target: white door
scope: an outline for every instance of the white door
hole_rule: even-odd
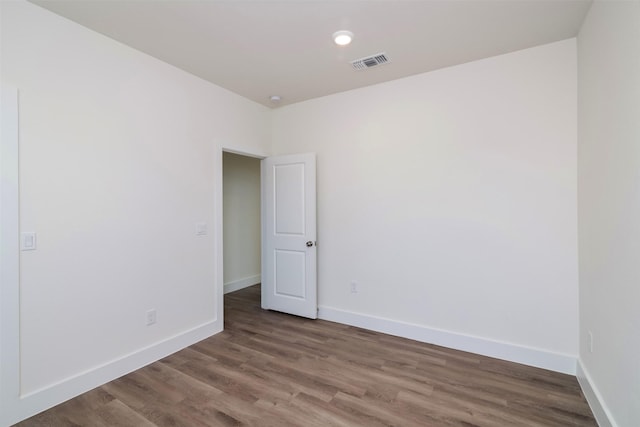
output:
[[[315,153],[272,157],[264,159],[261,164],[262,180],[262,207],[263,211],[262,238],[262,304],[263,308],[315,319],[317,314],[316,265],[316,177]]]

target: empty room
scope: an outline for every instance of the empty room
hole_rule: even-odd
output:
[[[336,1],[312,0],[213,1],[1,0],[0,255],[0,426],[45,426],[379,426],[572,426],[635,427],[640,425],[640,189],[640,1],[540,0]]]

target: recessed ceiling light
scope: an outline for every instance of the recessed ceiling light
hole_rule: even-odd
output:
[[[270,98],[271,103],[273,104],[277,104],[281,101],[281,97],[277,95],[272,95]]]
[[[333,38],[334,42],[338,45],[343,46],[350,44],[354,36],[352,32],[345,30],[340,30],[342,31],[338,31],[333,34]]]

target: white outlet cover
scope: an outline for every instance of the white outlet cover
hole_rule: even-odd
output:
[[[199,222],[197,223],[196,224],[196,235],[201,236],[206,235],[208,234],[208,230],[207,223],[205,222]]]
[[[146,312],[146,322],[147,326],[150,326],[156,323],[157,319],[157,313],[155,309],[151,309]]]

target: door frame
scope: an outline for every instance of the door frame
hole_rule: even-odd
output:
[[[12,424],[31,413],[29,406],[23,399],[20,390],[20,329],[19,266],[20,262],[19,239],[19,90],[12,87],[3,87],[0,95],[2,110],[2,134],[0,140],[1,165],[0,202],[1,241],[0,262],[2,266],[0,273],[0,391],[0,424],[5,423]]]
[[[226,152],[262,160],[268,156],[265,152],[248,151],[221,144],[216,150],[215,155],[215,198],[214,202],[215,206],[214,211],[215,215],[214,219],[215,255],[214,265],[215,271],[215,282],[218,288],[216,293],[217,301],[216,306],[217,318],[221,319],[223,331],[224,329],[224,246],[223,203],[223,153]],[[261,208],[260,216],[262,230],[263,213]],[[264,301],[260,304],[264,307]],[[262,178],[260,178],[262,189]]]

